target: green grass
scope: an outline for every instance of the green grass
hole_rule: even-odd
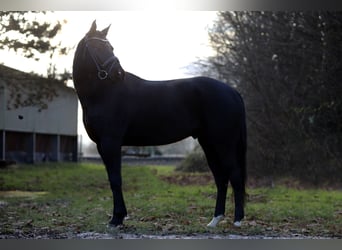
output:
[[[260,188],[248,189],[248,199],[246,207],[246,218],[242,227],[238,229],[232,226],[233,214],[233,204],[231,200],[231,188],[227,200],[226,218],[216,229],[209,229],[205,226],[211,219],[215,204],[215,186],[212,180],[209,184],[195,185],[180,185],[165,181],[165,176],[187,175],[175,173],[173,167],[163,166],[124,166],[123,171],[123,189],[129,216],[120,232],[142,234],[181,234],[202,233],[251,235],[260,234],[273,236],[298,234],[312,236],[319,236],[342,237],[342,192],[315,189],[309,190],[290,189],[283,186],[277,186],[273,188]],[[103,165],[91,164],[74,164],[39,164],[30,166],[26,165],[0,171],[0,235],[37,235],[42,233],[61,234],[66,235],[81,232],[116,233],[118,231],[106,227],[112,212],[112,198],[106,173]],[[192,174],[192,177],[200,178],[201,174]]]

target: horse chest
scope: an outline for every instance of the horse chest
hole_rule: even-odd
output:
[[[83,109],[83,122],[87,132],[90,138],[95,142],[99,140],[99,138],[106,136],[117,137],[121,137],[124,132],[127,122],[126,123],[127,118],[124,117],[120,112],[106,111],[102,109],[96,109],[93,108],[89,109]]]

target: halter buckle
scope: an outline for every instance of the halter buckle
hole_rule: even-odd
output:
[[[99,70],[98,73],[98,78],[101,80],[103,80],[107,78],[108,76],[108,75],[107,71],[103,70]]]

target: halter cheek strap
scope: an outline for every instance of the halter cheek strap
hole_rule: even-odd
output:
[[[98,61],[97,57],[89,47],[87,42],[90,40],[97,40],[108,43],[108,40],[103,39],[99,38],[90,38],[86,39],[86,46],[92,59],[94,62],[97,68],[98,74],[97,72],[97,76],[100,80],[104,80],[107,79],[109,74],[112,70],[115,64],[118,63],[119,65],[119,60],[114,55],[114,54],[110,57],[104,62],[100,65],[100,64]],[[118,72],[118,74],[122,79],[122,73],[120,69]],[[106,69],[109,64],[110,66],[108,70],[106,70]]]

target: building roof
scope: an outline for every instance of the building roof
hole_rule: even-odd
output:
[[[58,96],[58,92],[71,92],[75,94],[75,90],[69,87],[65,86],[64,82],[54,79],[45,78],[32,73],[28,73],[24,72],[8,67],[4,65],[0,65],[0,88],[5,88],[9,90],[10,99],[8,99],[7,108],[10,109],[15,109],[21,107],[31,106],[35,106],[41,109],[47,109],[47,102]]]
[[[20,132],[67,135],[77,135],[78,102],[76,93],[74,89],[65,86],[63,82],[26,73],[1,65],[0,66],[0,130],[7,131],[15,131]]]

